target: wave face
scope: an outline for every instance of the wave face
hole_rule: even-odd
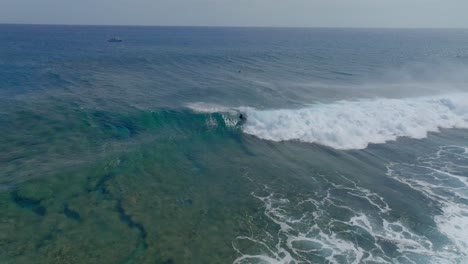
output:
[[[248,114],[248,121],[243,127],[244,132],[266,140],[279,141],[297,140],[302,142],[317,143],[337,149],[364,149],[370,144],[377,144],[395,140],[399,137],[408,137],[418,139],[427,137],[428,132],[438,132],[440,128],[468,128],[468,93],[443,96],[426,97],[399,99],[381,99],[354,101],[340,101],[328,104],[318,104],[299,109],[259,110],[248,108],[242,109]]]

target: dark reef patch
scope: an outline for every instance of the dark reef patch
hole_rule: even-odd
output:
[[[145,229],[144,228],[141,224],[134,221],[133,220],[130,215],[127,214],[122,206],[121,201],[117,201],[117,204],[116,209],[119,214],[120,220],[124,223],[129,227],[138,231],[140,235],[143,247],[145,250],[147,247],[146,238],[147,234]]]
[[[21,196],[22,195],[19,195],[17,191],[13,191],[11,195],[11,198],[16,205],[22,208],[24,208],[28,209],[32,211],[38,215],[43,216],[46,214],[46,209],[45,207],[41,205],[41,200],[38,200]]]
[[[64,205],[64,209],[63,211],[64,215],[68,218],[76,221],[80,221],[81,219],[81,217],[79,213],[69,208],[68,204],[66,204]]]

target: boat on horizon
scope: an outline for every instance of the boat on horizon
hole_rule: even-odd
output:
[[[108,42],[122,42],[123,40],[119,38],[115,37],[114,37],[110,39],[108,39]]]

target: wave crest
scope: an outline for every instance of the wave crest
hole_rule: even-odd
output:
[[[243,127],[243,132],[250,134],[262,139],[277,141],[297,140],[303,142],[322,144],[337,149],[364,149],[370,144],[377,144],[395,140],[399,137],[407,137],[419,139],[427,137],[428,132],[438,132],[440,128],[468,128],[468,93],[442,96],[396,99],[381,99],[354,101],[341,101],[328,104],[315,104],[305,108],[297,109],[259,110],[249,108],[240,109],[247,113],[248,121]]]

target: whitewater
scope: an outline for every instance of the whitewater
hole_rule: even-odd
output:
[[[202,103],[189,104],[188,107],[198,112],[205,113],[221,112],[231,116],[231,120],[234,113],[241,112],[246,114],[249,120],[242,125],[242,132],[259,138],[278,142],[283,141],[296,141],[319,144],[341,150],[360,149],[365,149],[371,144],[380,144],[395,140],[400,137],[407,137],[417,139],[427,138],[429,132],[437,132],[445,128],[468,128],[468,93],[460,93],[446,95],[393,99],[381,98],[356,100],[352,101],[344,100],[331,103],[316,103],[296,109],[281,109],[261,110],[249,107],[230,108],[212,104]]]
[[[243,128],[244,132],[266,140],[279,141],[297,140],[303,142],[322,144],[337,149],[364,149],[370,144],[377,144],[395,140],[399,137],[406,137],[420,139],[427,137],[429,132],[437,132],[442,128],[468,128],[468,93],[441,96],[398,99],[382,99],[351,101],[341,101],[330,104],[317,104],[299,109],[260,110],[245,108],[248,117],[248,121]]]

